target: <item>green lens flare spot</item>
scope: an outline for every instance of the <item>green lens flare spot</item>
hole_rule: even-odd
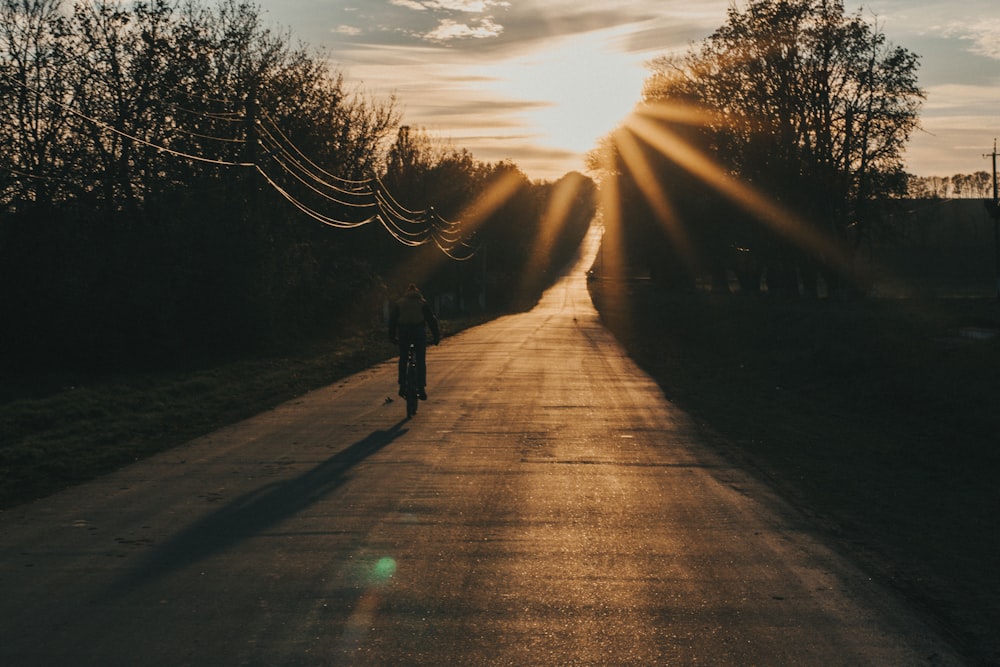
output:
[[[395,560],[390,557],[383,557],[377,561],[372,570],[371,575],[372,580],[377,583],[383,583],[392,578],[396,571],[397,566]]]

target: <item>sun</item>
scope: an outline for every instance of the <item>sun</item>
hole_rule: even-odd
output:
[[[619,28],[592,32],[554,40],[538,51],[486,67],[486,73],[493,82],[494,90],[512,99],[524,102],[523,121],[530,132],[537,133],[533,140],[545,146],[582,154],[594,148],[599,138],[611,131],[627,116],[639,98],[647,73],[641,56],[615,49],[623,30]]]

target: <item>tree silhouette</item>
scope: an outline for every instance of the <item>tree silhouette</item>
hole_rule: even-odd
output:
[[[736,253],[751,252],[758,267],[766,267],[768,288],[797,291],[800,276],[809,290],[819,269],[832,287],[840,284],[850,274],[850,256],[878,219],[875,201],[906,191],[901,152],[916,124],[922,93],[916,81],[917,57],[904,48],[891,46],[875,22],[866,20],[860,12],[848,16],[840,0],[753,0],[744,7],[730,6],[724,26],[683,55],[657,58],[644,88],[643,103],[646,108],[698,108],[700,118],[660,116],[656,121],[674,135],[682,137],[718,166],[719,172],[732,175],[773,203],[762,210],[734,210],[732,198],[723,197],[712,183],[683,174],[691,168],[669,154],[658,158],[661,189],[680,198],[679,211],[692,231],[716,276],[725,265],[733,269]],[[790,234],[788,222],[777,224],[771,217],[775,206],[784,210],[799,229]],[[748,274],[743,288],[753,290],[758,274]],[[801,242],[806,236],[818,239],[810,246]]]
[[[502,190],[510,199],[487,209],[475,206],[496,175],[516,167],[481,163],[465,150],[438,146],[423,134],[401,130],[395,97],[377,98],[355,90],[323,52],[292,44],[291,35],[264,26],[258,6],[241,0],[120,3],[106,0],[66,6],[58,0],[0,0],[0,225],[0,294],[10,326],[0,329],[0,366],[101,368],[138,363],[164,365],[176,360],[252,350],[378,322],[387,282],[418,267],[424,287],[476,296],[483,288],[483,264],[450,262],[441,251],[466,259],[475,248],[464,239],[476,230],[495,241],[489,271],[516,275],[525,265],[523,256],[505,249],[532,237],[549,187],[518,176],[518,187]],[[407,209],[426,211],[414,217],[423,247],[401,247],[400,225],[409,224]],[[484,211],[465,232],[460,215],[470,209]],[[381,182],[398,190],[398,200]]]

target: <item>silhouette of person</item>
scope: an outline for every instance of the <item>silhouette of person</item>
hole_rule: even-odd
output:
[[[404,396],[403,390],[406,361],[410,344],[414,343],[418,378],[418,397],[423,400],[427,400],[426,387],[426,328],[429,326],[434,346],[440,342],[440,334],[438,320],[416,285],[411,283],[401,298],[396,301],[391,308],[389,322],[389,338],[399,345],[398,379],[400,386],[399,395]]]

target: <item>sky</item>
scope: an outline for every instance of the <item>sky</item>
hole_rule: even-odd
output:
[[[425,129],[432,137],[469,150],[481,161],[513,160],[531,179],[555,180],[571,170],[584,171],[584,155],[638,103],[649,60],[657,56],[685,50],[723,25],[730,0],[632,0],[618,3],[605,0],[257,0],[267,25],[291,31],[293,41],[323,49],[351,86],[378,98],[394,94],[405,125]],[[871,0],[865,3],[845,0],[846,11],[862,10],[894,44],[920,55],[919,81],[927,96],[921,111],[921,127],[910,140],[905,157],[908,172],[921,176],[944,176],[990,169],[994,137],[1000,137],[1000,17],[995,0]]]

